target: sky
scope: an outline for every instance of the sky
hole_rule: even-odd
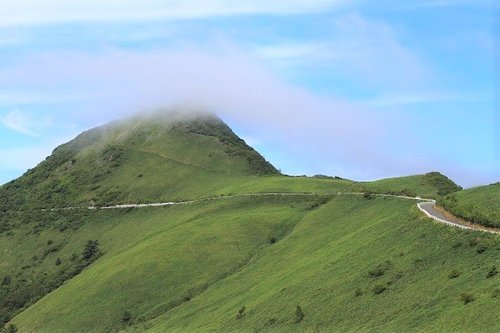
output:
[[[498,51],[499,5],[492,0],[418,0],[414,1],[368,0],[100,0],[0,0],[0,184],[10,181],[41,162],[55,148],[83,131],[112,120],[150,109],[190,106],[217,113],[239,135],[284,173],[294,175],[325,174],[359,180],[367,180],[437,171],[442,172],[465,188],[500,181],[500,117],[498,76],[500,59]]]

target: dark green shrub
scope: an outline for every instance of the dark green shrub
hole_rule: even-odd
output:
[[[246,315],[246,307],[245,306],[241,307],[238,311],[237,316],[236,314],[236,319],[238,319],[238,320],[242,318]]]
[[[14,333],[18,332],[18,328],[13,324],[9,324],[11,325],[7,326],[6,332],[9,333]]]
[[[481,254],[485,252],[488,248],[487,246],[483,244],[479,244],[476,249],[476,252],[479,254]]]
[[[58,256],[55,262],[55,265],[58,266],[63,262],[61,260]]]
[[[269,243],[272,244],[276,243],[276,241],[277,241],[275,237],[273,237],[269,239]]]
[[[471,294],[467,293],[463,293],[460,295],[460,299],[464,304],[465,305],[474,301],[475,301],[475,297]]]
[[[383,293],[387,288],[385,286],[381,285],[375,285],[373,289],[373,293],[376,295]]]
[[[88,240],[88,241],[82,253],[82,256],[83,260],[87,261],[91,261],[91,259],[95,259],[101,255],[101,252],[99,246],[99,242],[96,240]]]
[[[380,264],[374,269],[369,271],[368,273],[371,278],[379,277],[385,274],[385,272],[389,270],[392,266],[392,262],[387,260],[387,261],[384,262]]]
[[[486,276],[487,278],[491,278],[497,275],[498,273],[496,266],[492,266],[488,272]]]
[[[354,293],[355,296],[358,297],[362,295],[363,293],[362,289],[361,288],[357,288]]]
[[[299,305],[296,307],[295,316],[295,323],[300,323],[303,319],[305,315],[301,307]]]
[[[132,319],[132,314],[128,311],[124,311],[122,317],[122,322],[128,324]]]
[[[460,276],[460,272],[456,270],[453,270],[449,273],[448,278],[451,279],[452,279],[456,278]]]
[[[10,275],[9,277],[8,275],[4,277],[1,284],[3,286],[10,285],[12,281]]]

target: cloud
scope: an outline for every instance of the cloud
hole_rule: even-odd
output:
[[[253,52],[257,55],[272,62],[277,67],[286,70],[296,67],[302,67],[327,70],[332,75],[348,82],[352,82],[372,89],[376,87],[377,93],[381,90],[412,90],[418,87],[427,86],[433,79],[433,73],[432,66],[425,61],[423,57],[405,45],[392,27],[384,21],[369,20],[358,14],[352,14],[335,17],[325,29],[323,39],[305,42],[301,41],[254,46]]]
[[[259,138],[260,144],[274,147],[280,154],[270,155],[272,163],[281,160],[285,152],[306,169],[317,170],[316,173],[335,174],[356,179],[367,179],[425,172],[436,169],[472,178],[469,174],[457,171],[456,162],[446,160],[430,146],[423,145],[420,137],[407,134],[412,127],[409,114],[377,112],[368,105],[320,95],[280,79],[262,59],[257,59],[244,50],[231,44],[221,42],[210,47],[188,46],[134,51],[122,49],[107,49],[92,53],[63,51],[33,54],[18,58],[15,65],[0,65],[0,91],[18,89],[24,91],[25,96],[47,92],[46,100],[57,100],[63,86],[65,95],[74,96],[63,115],[87,127],[94,126],[141,110],[179,105],[188,105],[214,111],[232,124],[237,124],[246,138]],[[33,126],[19,121],[17,127],[33,131]],[[286,172],[297,170],[276,164]]]
[[[218,45],[209,50],[190,47],[142,52],[112,49],[95,54],[68,52],[32,55],[20,60],[18,65],[0,69],[0,90],[12,87],[23,87],[29,91],[55,91],[57,87],[72,87],[74,93],[84,91],[96,94],[91,98],[86,97],[79,103],[75,103],[69,110],[80,110],[74,118],[96,125],[140,110],[179,104],[196,105],[216,112],[227,119],[259,129],[252,137],[266,137],[266,132],[273,135],[265,139],[274,140],[276,144],[289,145],[300,150],[314,151],[318,154],[333,154],[346,163],[351,162],[377,164],[373,161],[387,160],[387,156],[376,149],[375,145],[385,142],[384,118],[347,101],[317,95],[305,89],[290,84],[280,79],[262,63],[230,45]],[[10,127],[28,133],[34,132],[28,120],[18,113],[12,113],[8,118]]]
[[[491,0],[428,0],[426,1],[421,1],[413,3],[408,5],[410,7],[416,8],[421,7],[448,7],[452,6],[473,5],[478,5],[491,4]]]
[[[33,136],[37,136],[39,131],[45,128],[50,125],[51,121],[47,118],[37,118],[29,113],[16,109],[0,117],[0,122],[5,126],[10,129],[25,135]]]
[[[257,14],[292,14],[318,12],[323,12],[347,0],[241,0],[237,1],[225,0],[145,0],[141,1],[127,0],[74,0],[70,1],[64,0],[52,0],[48,1],[24,0],[13,1],[9,0],[0,0],[0,26],[14,26],[77,22],[108,21],[139,21],[163,19],[188,19],[219,16]]]

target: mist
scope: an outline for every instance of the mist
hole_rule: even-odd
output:
[[[401,113],[379,112],[361,103],[323,95],[287,82],[259,59],[230,44],[221,43],[209,48],[202,48],[186,45],[174,48],[137,51],[111,48],[92,53],[66,51],[37,54],[18,59],[15,64],[0,69],[0,89],[21,95],[18,104],[38,103],[38,99],[47,104],[63,101],[68,106],[64,114],[52,115],[54,124],[61,118],[74,118],[80,125],[93,126],[141,111],[162,108],[190,109],[195,108],[213,112],[241,131],[237,134],[258,139],[258,145],[271,153],[264,156],[285,173],[302,174],[322,173],[362,180],[427,172],[437,170],[452,176],[463,185],[476,185],[484,179],[470,178],[468,173],[428,151],[414,138],[405,134],[404,128],[412,125]],[[288,168],[273,158],[279,153],[287,153],[289,159],[305,169]],[[484,180],[489,181],[490,174]]]

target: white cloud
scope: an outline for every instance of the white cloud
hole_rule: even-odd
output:
[[[31,136],[37,136],[39,131],[49,126],[51,122],[49,118],[38,118],[29,113],[21,111],[16,109],[0,117],[0,122],[5,126],[10,129],[23,134]]]
[[[0,0],[0,26],[9,26],[32,25],[71,22],[137,20],[174,19],[187,19],[207,17],[246,14],[290,14],[320,12],[327,10],[348,0],[241,0],[237,1],[229,0],[144,0],[140,1],[128,0],[49,0],[45,1],[29,0]]]
[[[321,40],[304,42],[300,41],[278,44],[253,46],[253,53],[260,57],[269,61],[276,67],[285,71],[289,71],[295,68],[313,68],[317,71],[327,71],[333,76],[347,82],[354,82],[359,85],[380,91],[410,91],[423,86],[428,87],[429,83],[433,78],[432,66],[425,61],[418,53],[406,46],[391,26],[383,21],[369,20],[357,14],[350,14],[333,19],[330,26],[324,28],[327,36]]]
[[[363,103],[369,106],[382,107],[407,105],[414,104],[430,103],[463,102],[477,102],[492,101],[495,97],[491,94],[489,95],[485,93],[460,93],[428,92],[423,92],[421,93],[390,95],[383,95],[365,102]]]

